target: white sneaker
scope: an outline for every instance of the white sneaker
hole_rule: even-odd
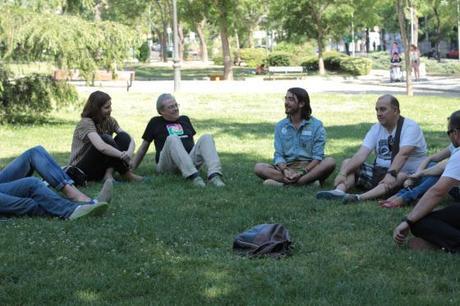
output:
[[[202,178],[199,176],[195,177],[192,181],[192,184],[197,187],[204,188],[202,187],[206,187],[206,185]]]
[[[92,204],[86,204],[77,206],[75,210],[73,212],[68,218],[70,220],[74,220],[87,216],[99,216],[103,214],[107,209],[109,205],[105,202],[98,202],[100,203]]]
[[[346,194],[345,192],[338,190],[330,190],[328,191],[321,191],[317,193],[316,194],[316,199],[332,200],[336,200],[343,199]]]
[[[222,180],[220,176],[221,175],[216,175],[210,179],[208,183],[214,185],[216,187],[224,187],[225,185],[225,184]]]

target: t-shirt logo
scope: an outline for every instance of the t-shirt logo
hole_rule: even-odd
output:
[[[171,135],[180,136],[184,134],[184,131],[182,125],[178,123],[174,123],[172,124],[167,124],[166,127],[168,131],[168,134]]]

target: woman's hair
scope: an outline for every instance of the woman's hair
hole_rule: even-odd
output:
[[[83,118],[91,118],[94,122],[98,123],[102,120],[101,109],[107,102],[111,100],[111,97],[107,94],[101,91],[96,91],[92,93],[91,94],[87,101],[81,114],[82,119]]]
[[[412,44],[409,46],[415,50],[417,50],[417,46],[413,44]]]
[[[289,92],[296,96],[299,103],[304,101],[304,105],[301,110],[301,117],[306,120],[309,120],[311,115],[312,111],[310,104],[310,101],[308,93],[305,89],[297,87],[292,87],[294,88],[289,88],[288,91]]]

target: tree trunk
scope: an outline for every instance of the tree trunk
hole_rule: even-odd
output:
[[[163,62],[167,62],[168,56],[168,52],[167,47],[168,43],[167,24],[163,24],[163,30],[161,34],[160,35],[161,50],[162,60]]]
[[[225,18],[226,17],[220,17],[222,18],[220,22],[220,32],[222,44],[222,48],[224,64],[224,80],[233,80],[233,74],[232,65],[233,65],[230,51],[230,47],[228,37],[228,31],[227,24]]]
[[[254,30],[252,29],[250,29],[248,33],[248,48],[253,48],[255,47],[254,42]]]
[[[414,26],[413,40],[415,45],[418,47],[418,40],[419,24],[419,20],[417,16],[417,13],[416,8],[413,8],[414,14],[413,26]]]
[[[369,29],[369,28],[366,27],[365,34],[366,34],[365,43],[366,49],[366,53],[369,53],[370,47]]]
[[[407,29],[405,21],[404,10],[404,0],[396,0],[396,11],[398,18],[403,46],[404,46],[406,75],[406,94],[409,96],[413,96],[413,89],[411,75],[411,71],[412,69],[410,63],[410,45],[408,40]]]
[[[240,66],[241,62],[240,53],[240,44],[238,32],[239,31],[235,30],[235,34],[236,50],[236,55],[235,64],[239,66]]]
[[[318,45],[318,60],[319,74],[321,75],[325,75],[325,69],[323,57],[323,48],[322,33],[319,33],[317,41]]]
[[[206,62],[208,61],[208,54],[206,40],[204,32],[204,28],[206,24],[206,19],[204,19],[200,22],[195,23],[195,25],[199,39],[200,43],[200,53],[201,61]]]
[[[436,7],[433,7],[433,11],[436,21],[435,40],[435,44],[437,56],[438,63],[439,62],[441,61],[439,46],[442,38],[441,35],[441,23],[439,13]]]
[[[178,34],[179,42],[178,40],[179,56],[179,60],[182,62],[184,60],[185,44],[185,40],[182,23],[180,21],[178,24]]]

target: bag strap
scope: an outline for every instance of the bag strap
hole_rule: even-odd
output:
[[[405,118],[402,116],[400,116],[397,123],[397,126],[394,140],[394,144],[392,150],[391,161],[392,163],[395,157],[398,153],[399,151],[400,137],[402,128],[404,121]]]

